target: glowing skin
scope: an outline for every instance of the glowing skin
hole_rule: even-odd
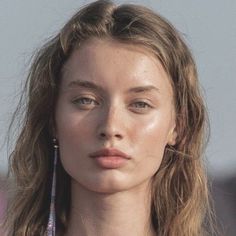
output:
[[[85,235],[145,235],[141,231],[149,217],[149,184],[152,177],[157,171],[162,160],[165,147],[167,143],[174,144],[175,138],[175,117],[173,103],[173,94],[171,85],[167,75],[158,60],[146,49],[138,46],[123,44],[107,39],[100,40],[92,39],[74,51],[64,66],[62,80],[56,110],[56,135],[59,141],[60,153],[60,158],[65,169],[72,178],[72,205],[83,218],[89,218],[91,224],[85,222],[85,229],[78,229],[80,224],[77,216],[77,222],[75,218],[76,212],[72,213],[70,226],[71,230],[67,235],[75,235],[79,232]],[[132,157],[122,167],[110,169],[100,167],[89,154],[104,148],[116,148]],[[91,83],[98,87],[91,87]],[[109,228],[105,222],[109,222]],[[90,83],[80,83],[85,81]]]

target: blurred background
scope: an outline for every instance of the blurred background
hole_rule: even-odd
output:
[[[178,30],[182,33],[194,56],[198,67],[199,77],[207,104],[209,114],[211,130],[210,140],[206,152],[206,163],[209,177],[212,182],[212,190],[219,224],[224,228],[224,235],[230,236],[236,235],[236,154],[235,150],[236,144],[236,22],[236,0],[221,1],[187,0],[137,0],[135,1],[114,1],[118,3],[135,3],[147,6],[158,12],[171,21]],[[68,0],[43,0],[39,1],[33,0],[0,0],[0,7],[0,115],[0,216],[4,210],[5,188],[4,177],[7,171],[7,160],[8,154],[5,140],[9,121],[16,106],[22,86],[27,74],[31,57],[36,49],[43,45],[46,40],[57,33],[62,26],[79,7],[92,1]]]

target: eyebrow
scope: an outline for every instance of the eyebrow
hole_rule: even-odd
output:
[[[85,88],[93,90],[97,90],[101,92],[104,92],[104,88],[103,87],[98,85],[94,83],[89,81],[76,80],[71,82],[68,85],[69,88],[74,88],[78,87]],[[143,93],[148,92],[155,91],[159,93],[160,92],[158,88],[152,85],[148,85],[144,86],[141,86],[133,87],[127,90],[126,93]]]

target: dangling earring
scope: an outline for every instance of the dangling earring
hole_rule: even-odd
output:
[[[47,228],[47,236],[55,236],[56,234],[56,222],[55,207],[56,189],[56,170],[58,155],[58,149],[59,147],[57,143],[57,141],[54,137],[53,141],[54,155],[53,173],[52,184],[51,193],[50,206],[50,210],[48,223]]]

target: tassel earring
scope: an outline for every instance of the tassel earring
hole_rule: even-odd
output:
[[[50,210],[48,223],[47,228],[47,236],[55,236],[56,234],[56,220],[55,207],[56,189],[56,170],[58,155],[58,149],[59,147],[57,143],[57,141],[54,137],[53,141],[54,155],[53,173],[52,184],[51,193],[50,206]]]

